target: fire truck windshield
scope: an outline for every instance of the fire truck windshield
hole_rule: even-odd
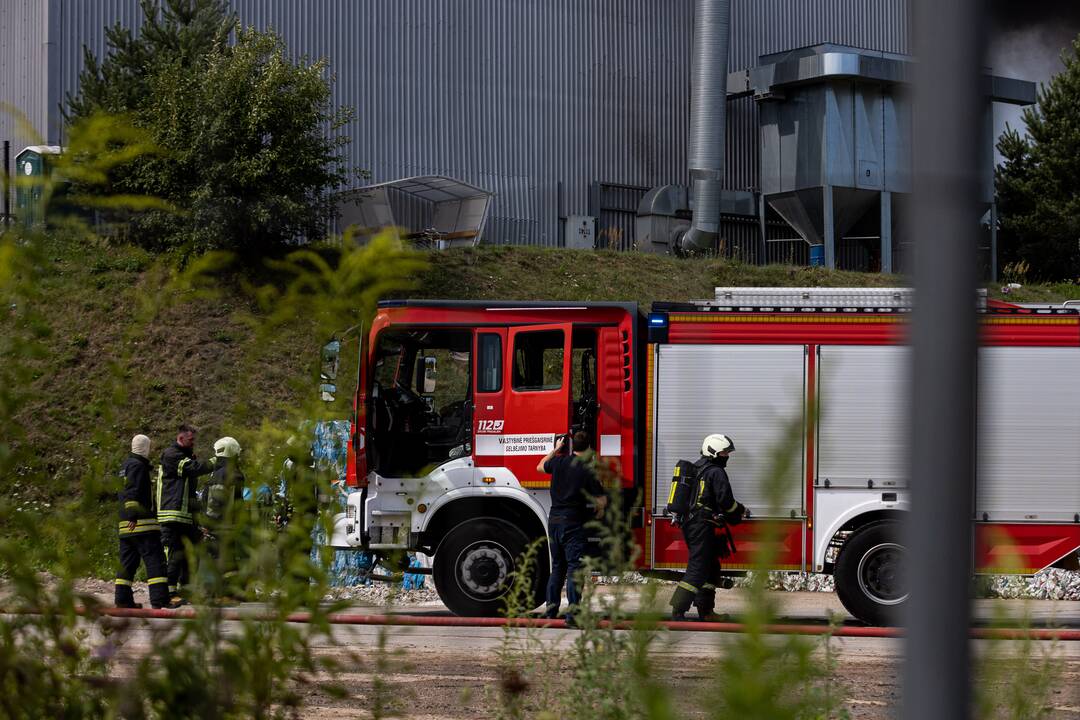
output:
[[[375,471],[384,476],[399,477],[423,474],[432,466],[453,458],[469,454],[468,442],[471,423],[471,331],[435,329],[389,329],[378,335],[372,384],[372,421],[370,429]]]

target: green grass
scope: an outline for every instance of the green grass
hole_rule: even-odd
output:
[[[830,271],[814,268],[777,265],[761,267],[720,259],[684,259],[648,254],[500,246],[486,246],[434,254],[432,268],[419,281],[415,297],[430,298],[525,300],[635,301],[646,308],[654,301],[675,301],[712,298],[715,286],[867,286],[886,287],[904,283],[899,276]]]
[[[297,405],[314,386],[309,379],[323,341],[310,318],[299,318],[282,329],[267,346],[258,340],[243,316],[260,314],[248,287],[275,281],[274,273],[248,263],[216,278],[217,299],[209,300],[189,290],[169,290],[146,250],[120,245],[89,245],[54,237],[48,240],[48,266],[41,283],[43,310],[51,329],[46,356],[34,361],[30,403],[17,418],[26,430],[25,442],[33,455],[32,465],[22,470],[23,477],[45,478],[33,484],[5,482],[0,491],[46,517],[81,492],[79,477],[96,459],[109,469],[120,465],[130,436],[142,431],[154,438],[154,457],[172,440],[178,422],[199,426],[198,454],[209,457],[212,441],[226,433],[249,439],[263,417],[281,418],[281,407]],[[681,259],[643,254],[492,246],[431,254],[431,266],[418,277],[410,297],[485,300],[637,301],[645,310],[654,301],[711,298],[714,286],[892,286],[905,284],[901,277],[786,266],[757,267],[720,259]],[[115,499],[106,492],[100,498],[99,536],[73,539],[71,544],[91,553],[102,577],[113,573]],[[1006,299],[1055,303],[1080,295],[1072,285],[1026,286]],[[158,318],[137,332],[140,301],[171,291]],[[103,448],[91,440],[103,422],[115,443]],[[123,392],[116,396],[111,375],[122,358]],[[344,382],[340,408],[352,389]],[[341,377],[352,377],[347,363]],[[995,285],[990,295],[1003,297]]]

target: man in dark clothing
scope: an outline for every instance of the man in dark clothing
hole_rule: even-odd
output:
[[[151,484],[150,462],[148,458],[151,443],[149,437],[140,434],[133,437],[131,444],[131,453],[123,464],[120,472],[125,484],[120,492],[119,553],[120,566],[115,581],[115,606],[123,608],[140,608],[141,604],[134,603],[132,582],[141,560],[145,565],[148,579],[150,602],[154,609],[165,607],[169,602],[164,551],[162,547],[160,528],[156,515]]]
[[[157,490],[157,513],[167,557],[167,573],[171,608],[186,603],[181,594],[181,589],[189,583],[189,572],[185,541],[193,545],[199,542],[201,534],[194,522],[194,516],[198,503],[196,496],[196,479],[211,472],[214,468],[214,459],[205,464],[197,460],[193,450],[196,430],[188,425],[181,425],[175,442],[162,453]]]
[[[560,438],[555,447],[537,466],[537,471],[553,475],[550,486],[551,504],[548,521],[548,536],[551,559],[551,573],[546,594],[546,617],[557,618],[564,582],[570,609],[576,608],[580,600],[575,576],[580,569],[586,543],[585,523],[591,518],[601,514],[606,504],[607,498],[589,462],[589,439],[587,433],[579,432],[574,435],[572,443],[573,453],[566,455],[560,454],[565,447],[566,437]],[[595,510],[590,508],[590,497],[595,498]],[[566,619],[572,623],[572,616],[568,612]]]
[[[701,620],[715,619],[714,611],[716,586],[720,578],[721,560],[733,551],[728,525],[739,524],[747,511],[734,497],[725,467],[730,455],[735,449],[733,441],[725,435],[715,434],[704,438],[700,459],[697,464],[699,493],[692,508],[686,517],[679,519],[689,555],[686,571],[671,600],[673,620],[685,620],[686,611],[694,604]]]

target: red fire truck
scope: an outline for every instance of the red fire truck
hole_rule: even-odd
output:
[[[333,545],[374,551],[417,550],[432,556],[434,584],[448,608],[460,615],[495,614],[522,550],[545,533],[549,478],[535,470],[537,462],[571,426],[589,430],[600,457],[619,466],[640,553],[643,572],[683,568],[687,547],[665,511],[673,467],[679,459],[695,460],[704,435],[719,432],[733,436],[738,449],[728,467],[737,496],[755,516],[735,529],[738,551],[724,566],[732,572],[747,569],[760,546],[762,521],[771,520],[782,529],[772,554],[777,570],[832,573],[843,605],[857,618],[873,624],[891,623],[908,596],[904,568],[909,559],[897,527],[909,505],[905,467],[914,449],[906,441],[908,349],[904,346],[911,295],[908,289],[718,288],[714,301],[655,304],[646,316],[634,304],[422,301],[383,301],[362,350],[347,480],[356,490],[335,522]],[[977,453],[978,475],[973,507],[976,573],[1029,573],[1075,560],[1080,536],[1080,314],[1072,310],[1029,310],[992,304],[982,308],[977,447],[956,450]],[[542,592],[548,567],[541,562],[536,590]],[[793,462],[774,463],[777,452],[789,452]]]

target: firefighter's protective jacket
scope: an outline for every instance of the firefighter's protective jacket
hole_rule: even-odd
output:
[[[174,442],[162,452],[157,491],[157,517],[160,522],[168,522],[194,524],[193,518],[198,503],[196,497],[196,479],[209,473],[214,469],[214,462],[203,463],[195,459],[193,451]]]
[[[726,462],[726,458],[716,458],[706,463],[700,474],[700,479],[704,481],[702,493],[697,504],[716,514],[728,515],[737,511],[739,504],[733,494],[729,478],[723,466]]]
[[[119,535],[125,535],[159,531],[160,527],[157,519],[152,488],[150,460],[132,452],[122,465],[120,474],[125,483],[118,496],[120,504],[119,515]],[[131,520],[136,523],[135,528],[130,528]]]
[[[204,514],[212,523],[219,524],[228,522],[233,504],[243,499],[245,479],[236,460],[219,456],[206,489]]]

